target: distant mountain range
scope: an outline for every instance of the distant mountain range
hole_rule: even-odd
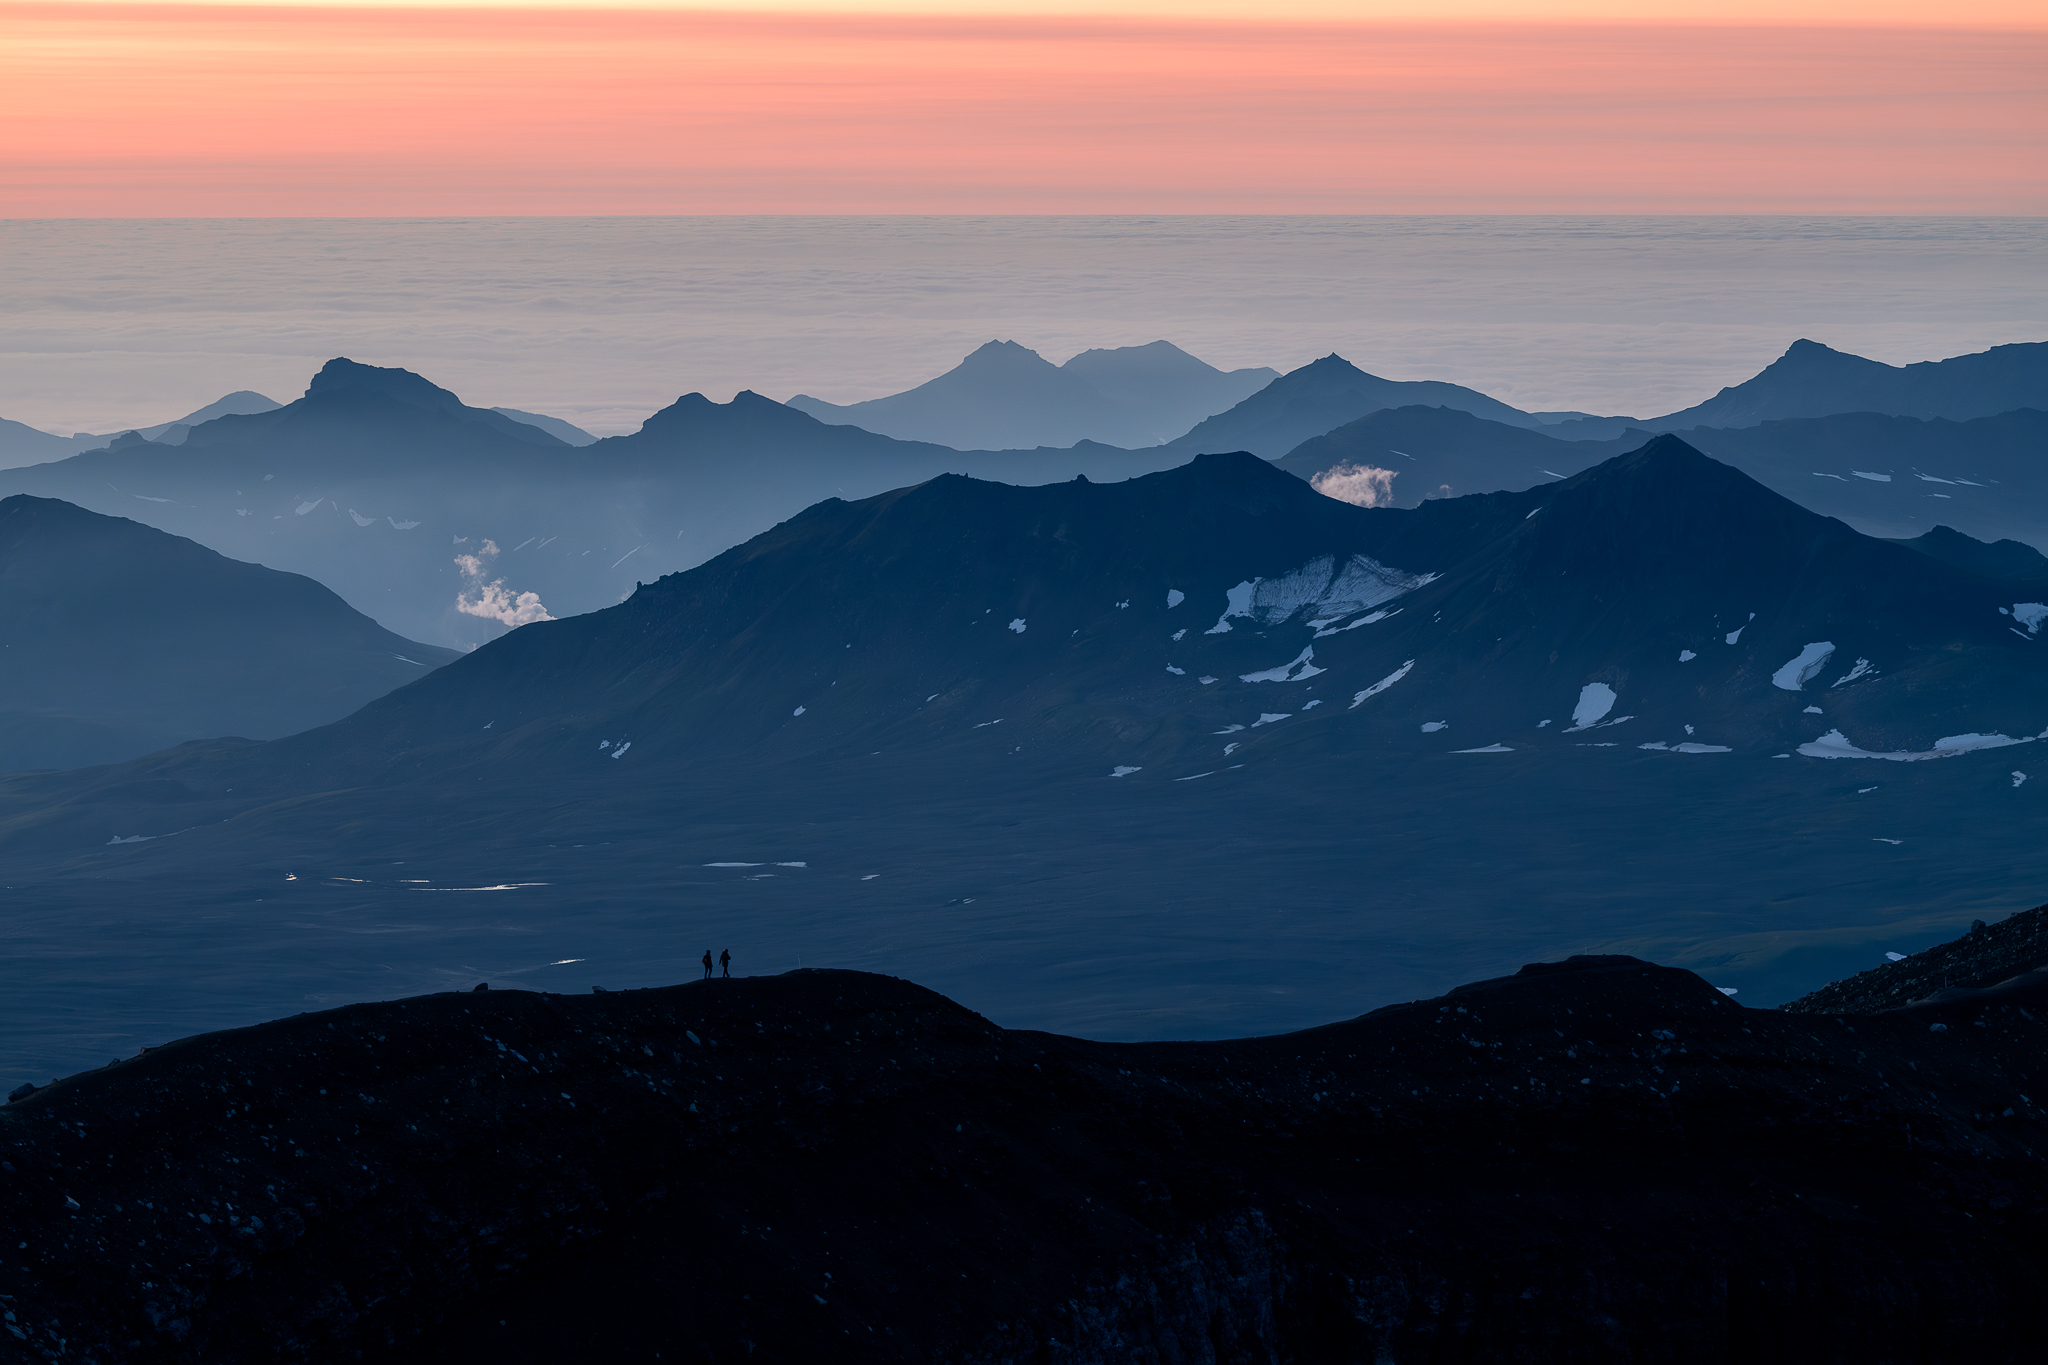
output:
[[[989,342],[947,374],[899,395],[841,407],[798,394],[788,404],[820,418],[891,435],[959,447],[1065,446],[1084,439],[1125,446],[1165,445],[1189,454],[1240,449],[1277,459],[1305,442],[1379,410],[1415,406],[1443,407],[1566,441],[1631,441],[1633,432],[1748,427],[1771,421],[1855,413],[1964,420],[2025,408],[2048,410],[2048,343],[2015,344],[1950,359],[1894,368],[1801,339],[1758,375],[1701,404],[1652,420],[1569,412],[1528,413],[1465,386],[1434,381],[1393,381],[1369,374],[1334,354],[1277,377],[1271,370],[1239,370],[1225,376],[1163,341],[1142,347],[1086,352],[1058,368],[1013,342]]]
[[[386,632],[312,580],[224,558],[207,548],[130,521],[94,514],[64,502],[17,495],[0,502],[0,713],[0,769],[66,768],[128,759],[189,740],[234,735],[265,740],[326,724],[454,659],[456,654]]]
[[[1379,409],[1422,404],[1463,411],[1510,425],[1534,428],[1544,425],[1529,415],[1469,388],[1435,381],[1391,381],[1370,375],[1334,354],[1290,372],[1226,412],[1207,419],[1170,443],[1171,448],[1189,453],[1243,450],[1272,459],[1285,455],[1302,442]]]
[[[580,447],[595,443],[599,438],[573,424],[558,418],[526,412],[506,407],[494,407],[489,411],[544,430],[571,447]]]
[[[1774,420],[1747,427],[1687,430],[1682,438],[1809,509],[1839,518],[1870,535],[1913,538],[1944,524],[1985,540],[2010,539],[2048,548],[2048,468],[2039,455],[2048,445],[2048,411],[2021,410],[1961,421],[1851,413],[1819,418]],[[1373,505],[1414,507],[1429,498],[1529,487],[1572,475],[1649,439],[1641,428],[1619,439],[1567,441],[1439,406],[1379,410],[1295,447],[1276,464],[1336,495]]]
[[[57,460],[85,451],[105,448],[125,432],[101,435],[80,432],[70,437],[57,436],[10,420],[0,419],[0,468]],[[180,445],[191,428],[221,416],[255,414],[274,410],[281,405],[259,393],[245,390],[231,393],[176,420],[139,429],[139,436],[166,445]]]
[[[1084,351],[1058,366],[1013,341],[990,341],[971,353],[955,369],[903,393],[841,406],[799,393],[786,404],[828,423],[849,424],[897,438],[967,449],[1021,449],[1070,446],[1085,441],[1128,447],[1158,446],[1209,415],[1223,411],[1278,379],[1278,372],[1264,366],[1223,372],[1163,340],[1139,346]]]
[[[2048,342],[2009,344],[1979,353],[1897,367],[1834,350],[1803,338],[1752,379],[1720,391],[1713,399],[1645,424],[1659,430],[1746,427],[1769,421],[1854,413],[1961,420],[2026,408],[2048,411]]]
[[[822,959],[931,979],[996,1018],[1120,1038],[1270,1032],[1416,994],[1555,947],[1657,950],[1766,1005],[2000,903],[2025,902],[2048,877],[2048,846],[2027,836],[2043,791],[2033,745],[2048,737],[2048,582],[1988,577],[1807,511],[1669,435],[1542,487],[1368,510],[1335,500],[1250,454],[1216,455],[1127,483],[1014,487],[951,475],[861,501],[830,499],[694,569],[647,584],[605,611],[528,625],[326,728],[270,743],[192,745],[108,770],[0,780],[0,876],[48,915],[120,929],[118,885],[148,885],[163,914],[262,916],[230,944],[198,929],[185,951],[267,964],[270,984],[234,1009],[411,990],[461,976],[628,985],[683,976],[707,940],[775,965]],[[394,977],[372,926],[414,922],[431,899],[433,939]],[[698,401],[664,419],[704,436],[703,415],[750,423],[749,406]],[[27,996],[0,1023],[30,1041],[43,1029]],[[202,992],[151,1016],[223,1019]],[[111,849],[106,839],[182,831],[178,839]],[[505,937],[507,905],[533,933]]]
[[[220,418],[197,427],[175,448],[124,436],[106,449],[0,474],[0,490],[63,498],[103,512],[134,516],[232,555],[312,576],[401,633],[456,646],[494,638],[517,621],[586,611],[617,601],[641,580],[695,564],[826,496],[862,497],[953,470],[1029,483],[1090,475],[1116,479],[1178,463],[1176,454],[1084,446],[1061,452],[966,453],[827,424],[749,392],[721,405],[692,394],[649,418],[638,433],[591,443],[577,452],[548,428],[495,410],[474,408],[418,375],[337,359],[323,368],[300,399],[268,413]]]

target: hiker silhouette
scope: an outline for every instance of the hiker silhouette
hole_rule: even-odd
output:
[[[730,967],[731,955],[729,950],[723,950],[720,955],[719,960],[722,970],[722,976],[729,978],[730,974]]]
[[[713,960],[712,955],[707,948],[701,960],[704,970],[704,979],[711,979],[713,972]]]

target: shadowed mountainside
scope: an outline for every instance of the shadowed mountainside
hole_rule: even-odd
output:
[[[225,558],[201,546],[123,519],[101,516],[63,502],[19,495],[0,501],[0,656],[0,769],[69,768],[123,760],[186,741],[230,735],[269,739],[328,723],[456,658],[455,652],[418,644],[385,630],[312,580]]]
[[[0,780],[0,880],[27,893],[11,929],[44,984],[0,1003],[5,1065],[25,1069],[114,1033],[148,1039],[467,975],[634,984],[696,958],[698,931],[754,944],[763,960],[880,967],[921,977],[1004,1021],[1121,1038],[1267,1032],[1338,1012],[1336,1001],[1407,999],[1541,955],[1592,948],[1667,956],[1767,1004],[2011,902],[2048,873],[2048,849],[2025,833],[2044,786],[2026,775],[2048,720],[2039,598],[1815,516],[1669,437],[1543,488],[1372,510],[1337,502],[1252,455],[1213,456],[1127,483],[1012,487],[952,476],[858,502],[827,501],[697,569],[662,579],[601,613],[527,626],[333,725],[269,744],[194,745],[102,771]],[[186,959],[205,962],[168,989],[140,989]]]
[[[888,977],[821,971],[576,997],[491,989],[356,1006],[180,1041],[46,1088],[0,1110],[0,1207],[18,1247],[0,1266],[12,1330],[0,1357],[56,1352],[103,1362],[616,1359],[1075,1362],[1099,1359],[2025,1361],[2048,1328],[2042,1110],[2019,1093],[2039,1086],[2047,992],[1853,1019],[1744,1010],[1691,974],[1619,956],[1582,956],[1301,1033],[1204,1044],[1113,1045],[1003,1029],[933,993]]]

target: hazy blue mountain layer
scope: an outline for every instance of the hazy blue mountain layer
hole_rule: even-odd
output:
[[[1156,446],[1186,431],[1192,425],[1241,401],[1279,376],[1266,366],[1222,372],[1163,340],[1140,346],[1084,351],[1058,366],[1013,341],[988,341],[954,369],[906,392],[841,406],[801,394],[787,404],[826,422],[850,424],[899,438],[967,449],[1066,447],[1085,441],[1128,447]]]
[[[1370,375],[1334,354],[1287,373],[1227,411],[1207,419],[1168,444],[1189,454],[1241,449],[1273,459],[1286,454],[1302,442],[1379,409],[1415,405],[1444,406],[1507,424],[1535,428],[1543,425],[1536,418],[1469,388],[1435,381],[1392,381]]]
[[[526,412],[501,406],[492,408],[491,412],[540,428],[571,446],[578,447],[592,444],[599,438],[567,421],[554,417]]]
[[[622,985],[677,979],[709,942],[774,969],[819,961],[919,976],[1004,1022],[1124,1038],[1264,1033],[1427,993],[1524,959],[1597,948],[1679,960],[1767,1005],[1964,921],[2028,903],[2048,874],[2029,756],[2048,729],[2047,584],[1983,577],[1807,511],[1669,436],[1539,488],[1368,510],[1330,499],[1255,456],[1214,456],[1128,483],[1013,487],[954,476],[858,501],[833,500],[600,613],[526,626],[335,725],[274,743],[195,745],[109,770],[0,782],[0,878],[32,892],[10,927],[40,986],[1,1005],[0,1031],[23,1058],[74,1054],[91,1029],[159,1035],[468,979]],[[180,832],[178,838],[108,848],[108,838]],[[190,960],[175,989],[142,989]],[[110,888],[153,887],[145,907]]]
[[[1775,421],[1737,429],[1697,429],[1681,433],[1683,439],[1809,509],[1836,517],[1871,535],[1912,539],[1943,523],[1985,540],[2013,539],[2048,548],[2048,467],[2039,456],[2048,446],[2048,412],[2026,409],[1966,421],[1888,417],[1864,413]],[[1344,468],[1349,478],[1317,481],[1335,496],[1375,499],[1375,505],[1415,506],[1427,498],[1530,487],[1578,472],[1648,439],[1642,429],[1623,439],[1566,441],[1445,408],[1411,407],[1378,411],[1299,445],[1276,463],[1308,480]]]
[[[520,621],[587,611],[616,602],[642,581],[700,562],[827,496],[861,497],[951,471],[1028,483],[1090,475],[1118,479],[1179,462],[1179,455],[1088,446],[1057,452],[964,453],[827,424],[749,392],[721,405],[694,394],[651,416],[639,432],[575,449],[543,428],[465,403],[415,374],[335,360],[319,371],[304,397],[273,412],[205,422],[175,449],[130,438],[113,448],[0,474],[0,491],[61,497],[98,511],[135,517],[235,556],[318,578],[355,606],[405,634],[459,647],[493,639]]]
[[[227,736],[269,739],[325,724],[455,658],[453,652],[407,640],[386,631],[310,579],[224,558],[207,548],[127,520],[102,516],[60,501],[17,495],[0,502],[0,737],[0,769],[68,768],[127,759],[189,740]]]
[[[1713,399],[1644,424],[1659,430],[1684,430],[1696,427],[1748,427],[1764,421],[1854,413],[1961,420],[2028,408],[2048,410],[2048,342],[2017,343],[1978,353],[1897,367],[1834,350],[1804,338],[1794,343],[1785,354],[1750,380],[1721,390]]]
[[[79,433],[69,437],[58,436],[0,418],[0,468],[57,460],[85,451],[104,448],[124,433],[101,435]],[[220,416],[262,413],[281,406],[262,394],[244,390],[231,393],[178,419],[140,429],[143,438],[171,445],[181,444],[190,428]]]

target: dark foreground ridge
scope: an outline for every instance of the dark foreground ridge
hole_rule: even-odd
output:
[[[1826,986],[1780,1007],[1790,1011],[1820,1014],[1866,1014],[1976,998],[1987,992],[2003,994],[2032,988],[2036,971],[2048,980],[2048,904],[1988,925],[1978,920],[1966,935]]]
[[[7,1316],[0,1358],[114,1361],[1621,1361],[2037,1360],[2048,1313],[2044,1112],[2029,1099],[2048,1046],[2048,988],[1876,1016],[1830,1017],[1744,1009],[1690,973],[1623,957],[1576,957],[1303,1033],[1212,1044],[1103,1044],[1002,1028],[896,978],[829,970],[576,997],[493,990],[366,1004],[188,1039],[59,1083],[0,1110],[0,1288]]]

